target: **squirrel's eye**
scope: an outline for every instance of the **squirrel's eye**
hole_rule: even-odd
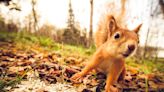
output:
[[[118,33],[117,32],[114,36],[115,39],[119,39],[120,38],[120,34]]]

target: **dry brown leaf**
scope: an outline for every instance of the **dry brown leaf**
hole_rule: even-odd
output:
[[[124,79],[129,82],[132,81],[132,77],[130,72],[127,72],[125,78]]]
[[[11,66],[13,67],[9,67],[9,70],[10,72],[14,72],[25,71],[23,70],[27,67],[15,66]]]
[[[138,77],[142,79],[148,79],[148,76],[145,74],[139,74]]]
[[[134,67],[129,66],[128,65],[127,70],[130,71],[131,75],[134,75],[139,73],[139,69]]]
[[[148,83],[151,88],[155,88],[155,89],[159,86],[157,84],[152,81],[148,81]]]

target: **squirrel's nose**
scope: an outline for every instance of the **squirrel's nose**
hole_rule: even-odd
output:
[[[128,49],[129,51],[133,51],[135,49],[135,45],[128,45]]]

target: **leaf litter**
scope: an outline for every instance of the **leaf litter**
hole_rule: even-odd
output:
[[[76,73],[81,71],[84,66],[83,62],[87,62],[88,60],[89,59],[84,59],[80,57],[76,57],[72,56],[68,57],[60,55],[63,52],[59,52],[55,51],[54,52],[42,51],[34,50],[34,48],[31,50],[26,51],[21,49],[17,49],[13,43],[6,43],[5,45],[0,43],[1,48],[0,49],[0,86],[1,90],[11,92],[103,92],[104,90],[106,77],[103,73],[99,73],[91,72],[86,76],[84,78],[81,82],[77,84],[70,81],[71,76]],[[127,71],[126,76],[124,81],[119,81],[115,86],[119,88],[120,91],[132,92],[141,91],[139,92],[144,92],[147,90],[150,92],[154,92],[158,91],[160,92],[164,91],[164,77],[163,79],[164,74],[163,73],[149,74],[145,74],[141,72],[135,68],[128,68]]]

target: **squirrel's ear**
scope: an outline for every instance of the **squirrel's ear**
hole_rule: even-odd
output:
[[[133,31],[136,33],[138,33],[142,25],[143,24],[141,24],[137,26]]]
[[[117,24],[115,18],[111,15],[109,16],[108,17],[108,27],[110,32],[116,31],[114,30],[117,28]]]

